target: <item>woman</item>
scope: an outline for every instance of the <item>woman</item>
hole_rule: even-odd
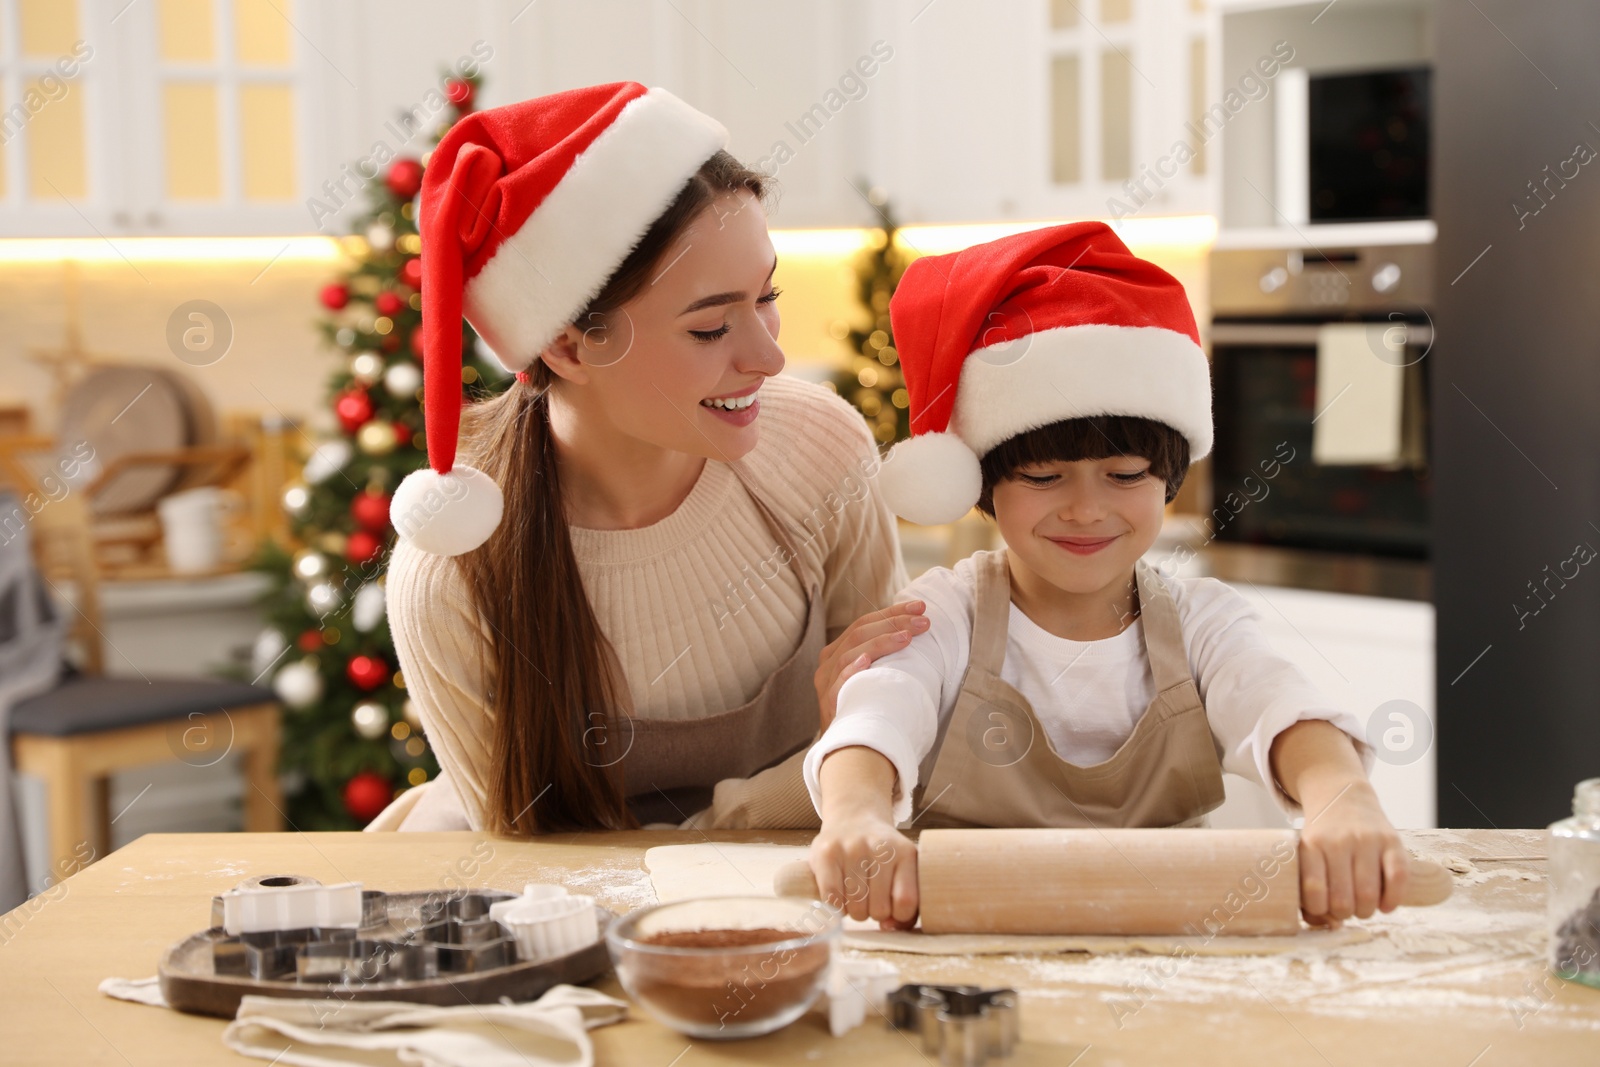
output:
[[[820,725],[815,680],[826,641],[831,672],[844,650],[886,639],[900,613],[848,624],[888,604],[904,580],[893,519],[875,491],[876,451],[861,416],[826,389],[781,376],[773,253],[761,204],[767,182],[725,153],[723,127],[663,91],[625,83],[576,90],[470,115],[450,130],[429,160],[422,199],[426,435],[431,468],[411,475],[395,494],[392,514],[401,538],[388,570],[389,619],[407,688],[442,767],[438,780],[404,794],[369,827],[529,833],[667,823],[707,826],[816,826],[799,763]],[[455,466],[463,303],[466,317],[518,380],[504,395],[469,408],[463,441],[469,464]]]

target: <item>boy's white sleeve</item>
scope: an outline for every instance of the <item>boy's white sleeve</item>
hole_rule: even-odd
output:
[[[1334,705],[1294,663],[1273,649],[1252,606],[1240,593],[1214,578],[1183,581],[1178,607],[1194,675],[1217,744],[1221,750],[1223,769],[1263,785],[1290,818],[1304,815],[1300,805],[1285,794],[1273,776],[1270,760],[1272,744],[1278,735],[1299,721],[1326,720],[1350,736],[1369,774],[1376,756],[1365,740],[1361,723],[1347,710]]]
[[[826,756],[843,747],[867,747],[881,754],[893,764],[897,773],[893,797],[893,819],[898,826],[911,818],[912,795],[918,782],[920,765],[933,748],[941,719],[953,709],[970,648],[973,600],[971,587],[958,573],[940,568],[924,574],[897,596],[896,601],[923,600],[930,629],[914,637],[906,648],[882,657],[844,683],[838,695],[835,720],[807,753],[803,772],[814,806],[822,813],[819,767]]]

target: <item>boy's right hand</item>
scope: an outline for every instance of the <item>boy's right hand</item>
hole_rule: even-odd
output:
[[[850,746],[828,753],[819,767],[822,828],[811,844],[808,860],[823,900],[844,911],[852,920],[877,919],[884,929],[910,928],[919,910],[916,845],[896,829],[892,801],[898,776],[893,763],[872,748]]]
[[[919,909],[916,846],[889,821],[875,814],[825,820],[821,831],[812,841],[808,859],[823,900],[844,911],[852,920],[877,919],[883,929],[909,929],[914,925]]]

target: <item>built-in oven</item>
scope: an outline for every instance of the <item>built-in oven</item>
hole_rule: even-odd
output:
[[[1433,281],[1431,243],[1310,248],[1217,248],[1211,258],[1213,320],[1210,329],[1216,439],[1210,466],[1207,540],[1217,548],[1218,573],[1264,565],[1299,571],[1294,584],[1422,598],[1428,597],[1429,514],[1428,391],[1433,333],[1429,310]]]

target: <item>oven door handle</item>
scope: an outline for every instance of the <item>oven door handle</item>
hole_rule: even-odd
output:
[[[1272,345],[1317,346],[1321,324],[1271,323],[1228,323],[1211,323],[1209,330],[1209,339],[1212,345]],[[1405,346],[1427,346],[1433,342],[1433,330],[1430,324],[1396,320],[1387,323],[1375,322],[1370,324],[1405,330]]]

